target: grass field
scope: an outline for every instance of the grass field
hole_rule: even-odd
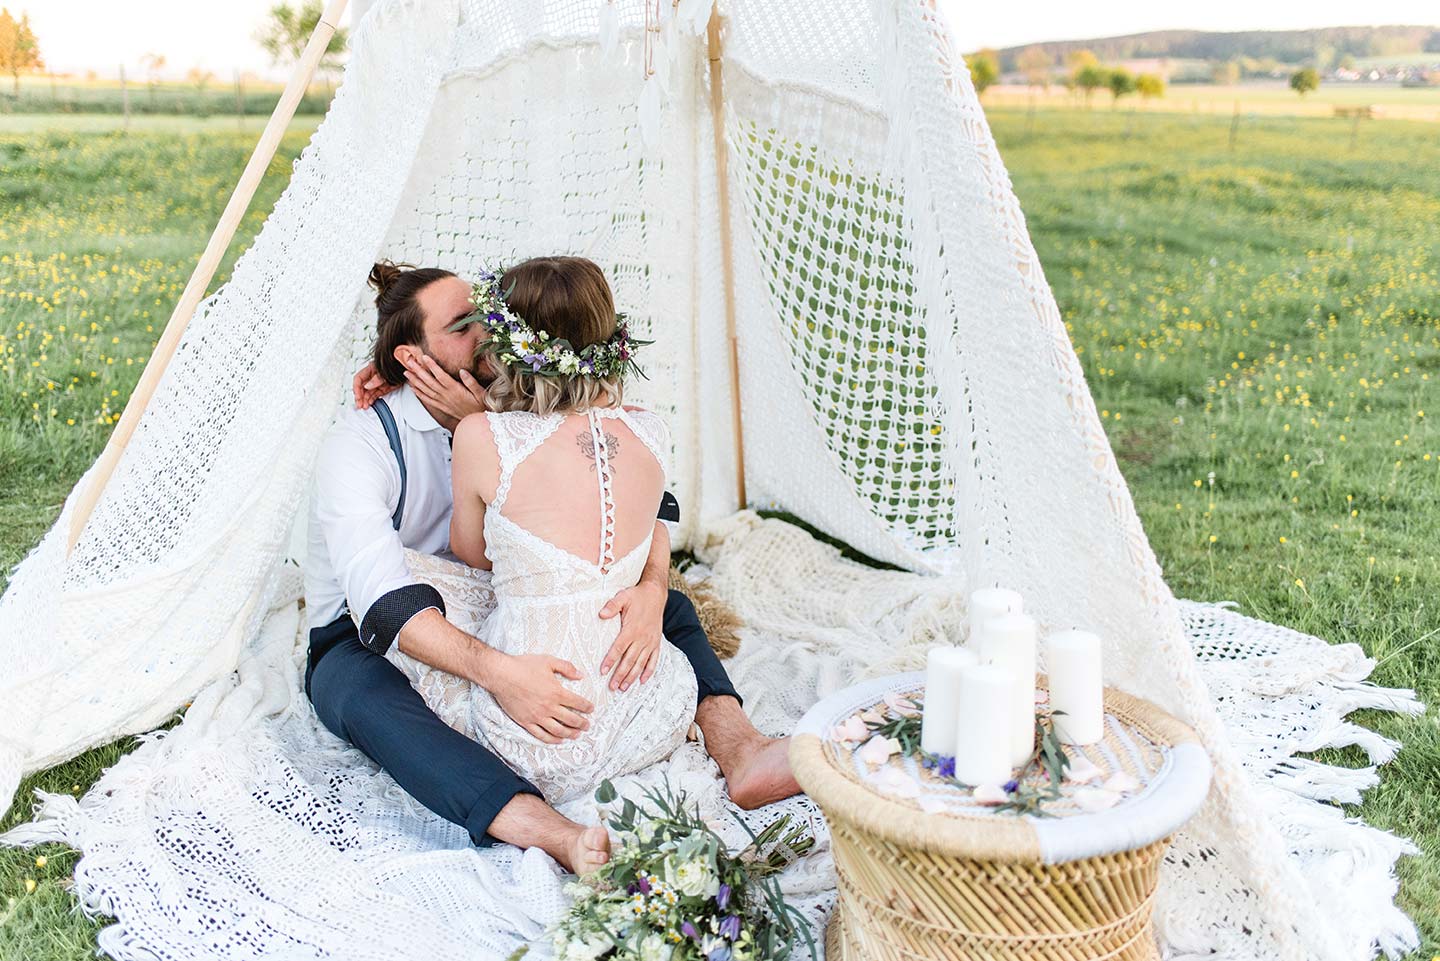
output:
[[[1440,371],[1440,136],[1429,124],[1368,122],[1354,150],[1344,120],[1260,117],[1248,120],[1233,152],[1228,146],[1229,118],[1196,114],[995,110],[991,118],[1041,256],[1147,529],[1177,595],[1207,600],[1234,599],[1245,612],[1338,641],[1356,641],[1381,660],[1378,682],[1417,688],[1427,701],[1440,696],[1433,596],[1440,577],[1435,551],[1440,489],[1440,402],[1433,383]],[[98,451],[243,162],[250,139],[213,125],[202,138],[172,127],[122,135],[83,129],[9,132],[0,121],[0,566],[9,569],[51,522],[67,489]],[[1402,863],[1402,903],[1421,925],[1428,959],[1440,945],[1440,734],[1432,718],[1361,717],[1407,745],[1354,814],[1415,839],[1424,853]],[[0,958],[39,961],[89,958],[96,926],[74,912],[66,886],[76,855],[53,848],[0,852]],[[117,744],[31,778],[0,828],[23,819],[30,787],[79,792],[124,748]],[[242,236],[253,236],[306,134],[291,134]],[[1358,752],[1333,757],[1359,764]]]
[[[1329,82],[1302,98],[1283,81],[1257,81],[1230,85],[1198,84],[1169,84],[1163,97],[1147,100],[1132,95],[1120,100],[1118,111],[1231,115],[1238,108],[1241,115],[1333,117],[1337,108],[1372,107],[1377,118],[1440,122],[1440,87],[1408,88],[1394,84]],[[1038,107],[1071,111],[1080,103],[1078,96],[1057,85],[1039,94],[1024,86],[1000,85],[989,89],[983,98],[988,109],[1028,108],[1033,98]],[[1092,111],[1110,111],[1113,97],[1102,89],[1092,96]]]

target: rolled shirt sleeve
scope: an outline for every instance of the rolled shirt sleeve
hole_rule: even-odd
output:
[[[405,563],[401,537],[392,525],[392,514],[399,497],[400,479],[393,452],[352,426],[331,431],[322,447],[317,465],[315,517],[321,527],[329,562],[351,612],[359,612],[360,641],[367,649],[383,655],[407,622],[421,611],[434,608],[445,614],[444,602],[437,589],[414,578]]]

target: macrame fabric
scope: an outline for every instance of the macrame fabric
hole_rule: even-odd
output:
[[[1325,801],[1352,801],[1376,776],[1295,758],[1326,744],[1358,744],[1379,764],[1397,746],[1344,720],[1358,706],[1416,709],[1407,695],[1373,689],[1362,652],[1172,597],[1135,513],[962,59],[928,0],[730,0],[722,3],[727,214],[717,183],[703,0],[663,4],[646,80],[643,0],[380,0],[355,28],[345,81],[261,232],[193,321],[73,554],[64,551],[74,497],[0,600],[0,695],[17,724],[0,735],[0,793],[10,797],[21,776],[126,733],[150,730],[204,688],[183,725],[128,757],[81,801],[51,799],[29,837],[61,836],[84,850],[75,885],[86,906],[120,916],[103,943],[115,957],[313,957],[318,942],[349,958],[503,949],[560,906],[553,868],[534,853],[470,851],[353,752],[321,733],[293,685],[297,616],[287,557],[319,443],[373,334],[365,274],[378,256],[442,266],[465,276],[530,254],[576,252],[600,262],[639,338],[656,341],[633,396],[671,424],[670,482],[687,508],[677,543],[705,553],[723,593],[751,625],[734,676],[756,718],[779,732],[817,697],[856,677],[914,666],[926,641],[959,638],[968,590],[997,583],[1020,591],[1043,628],[1083,625],[1103,636],[1106,682],[1155,702],[1196,729],[1214,762],[1213,791],[1168,858],[1159,927],[1171,957],[1348,961],[1414,946],[1414,927],[1393,907],[1393,864],[1407,844],[1349,819]],[[744,462],[751,504],[781,507],[903,573],[841,563],[805,536],[734,515],[737,454],[728,418],[737,393],[743,401]],[[714,773],[690,744],[668,763],[711,791]],[[739,385],[729,382],[725,304],[733,297],[741,357]],[[823,906],[823,863],[788,889]],[[727,215],[736,276],[727,292],[721,253]]]

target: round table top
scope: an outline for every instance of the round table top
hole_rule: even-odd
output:
[[[861,754],[864,741],[844,740],[839,727],[855,714],[891,719],[911,695],[923,698],[925,673],[915,672],[865,681],[823,699],[804,715],[792,741],[791,756],[799,782],[827,813],[860,822],[866,829],[899,844],[923,846],[973,858],[1055,864],[1136,849],[1171,835],[1197,811],[1208,791],[1211,771],[1208,755],[1190,728],[1149,702],[1108,687],[1105,693],[1105,738],[1094,745],[1064,747],[1080,780],[1065,779],[1060,797],[1042,802],[1040,815],[1001,809],[993,800],[977,799],[972,790],[923,767],[915,757],[896,754],[879,764]]]

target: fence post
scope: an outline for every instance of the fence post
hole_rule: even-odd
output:
[[[245,113],[243,95],[243,83],[240,71],[237,69],[234,74],[234,79],[237,115],[237,124],[242,134],[244,130],[244,117]]]
[[[120,64],[119,73],[122,96],[122,108],[124,117],[123,126],[128,133],[130,121],[130,106],[127,82],[124,65]]]

